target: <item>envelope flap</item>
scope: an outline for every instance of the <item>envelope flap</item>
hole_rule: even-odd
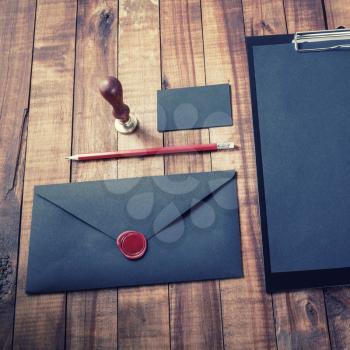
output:
[[[221,188],[229,181],[233,179],[235,175],[235,171],[220,171],[216,172],[200,173],[189,174],[201,183],[201,186],[198,186],[195,191],[191,191],[191,193],[186,195],[182,195],[179,202],[179,198],[173,200],[165,207],[161,211],[154,220],[153,226],[154,234],[158,233],[175,221],[206,198]],[[179,185],[179,191],[183,191],[183,187]]]
[[[54,205],[67,212],[78,219],[114,238],[124,230],[133,229],[140,229],[140,226],[134,226],[130,227],[130,218],[126,213],[126,207],[130,193],[134,193],[140,185],[141,179],[125,179],[121,180],[92,181],[77,183],[35,186],[35,195],[38,195]],[[149,186],[149,184],[145,183],[143,187]],[[144,227],[145,232],[150,228]]]
[[[235,171],[220,171],[218,172],[211,172],[148,177],[130,179],[110,180],[43,186],[35,186],[35,194],[41,197],[84,222],[113,238],[123,231],[132,229],[142,232],[149,238],[169,225],[209,195],[216,191],[235,176]]]

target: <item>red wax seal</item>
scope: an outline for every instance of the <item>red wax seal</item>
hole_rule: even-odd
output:
[[[129,259],[135,260],[141,258],[145,253],[147,249],[147,242],[143,234],[136,231],[129,230],[131,231],[126,231],[120,234],[117,238],[116,243],[123,255]]]

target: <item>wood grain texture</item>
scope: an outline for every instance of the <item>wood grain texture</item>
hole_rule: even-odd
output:
[[[331,343],[333,349],[350,349],[350,287],[340,287],[338,288],[329,288],[325,289],[325,297],[328,319]]]
[[[201,14],[201,5],[199,0],[177,1],[166,0],[161,2],[161,55],[163,88],[174,88],[201,85],[205,85],[205,67],[203,45]],[[171,333],[171,347],[175,349],[183,348],[190,349],[221,349],[223,345],[220,292],[218,281],[206,281],[208,282],[184,283],[170,284],[169,289]],[[210,154],[186,154],[165,157],[165,174],[211,171],[211,159]],[[175,145],[209,143],[209,133],[207,129],[200,130],[187,130],[164,133],[164,144],[169,145]]]
[[[111,113],[111,108],[100,95],[98,88],[100,80],[109,75],[115,75],[117,70],[118,4],[115,0],[103,1],[96,0],[85,2],[78,2],[78,9],[75,78],[72,154],[117,149],[117,134],[114,129],[114,119]],[[68,349],[117,349],[117,310],[118,295],[117,290],[102,290],[98,291],[75,292],[67,294],[67,310],[66,345]],[[117,178],[117,162],[112,161],[72,162],[72,182]]]
[[[69,182],[70,166],[64,158],[71,148],[71,135],[73,92],[74,51],[75,43],[76,5],[75,1],[42,0],[37,2],[37,8],[30,106],[25,173],[19,261],[17,285],[17,293],[14,336],[14,349],[63,349],[64,345],[65,321],[65,294],[31,296],[25,295],[25,286],[33,193],[33,185],[63,182]]]
[[[322,4],[322,0],[284,0],[285,10],[288,32],[290,33],[294,33],[298,31],[319,30],[324,29],[325,24],[324,20]]]
[[[316,346],[321,349],[325,349],[329,347],[329,340],[326,315],[322,290],[308,290],[288,293],[281,293],[273,295],[274,315],[275,320],[277,344],[279,349],[307,349],[313,346]],[[266,23],[271,30],[268,34],[282,34],[286,33],[285,15],[282,7],[276,5],[272,7],[270,2],[260,1],[260,7],[257,1],[244,1],[244,14],[259,16],[251,19],[252,23]],[[266,26],[253,27],[246,24],[246,35],[262,35],[266,34]],[[305,16],[292,21],[298,31],[298,26],[307,28],[306,20],[311,20],[312,16]],[[289,20],[291,20],[295,6],[289,3]],[[269,21],[273,21],[273,25],[269,25]],[[255,7],[260,10],[252,11]],[[269,19],[264,19],[266,14]],[[303,8],[298,10],[302,12]],[[312,27],[312,23],[308,24]]]
[[[286,32],[286,22],[284,12],[284,5],[283,0],[243,0],[242,3],[243,4],[244,18],[245,32],[247,36],[281,34]]]
[[[18,2],[5,2],[1,4],[0,21],[0,126],[0,260],[0,349],[6,350],[12,348],[12,340],[15,306],[17,261],[21,211],[25,157],[28,117],[30,79],[36,3],[32,0]]]
[[[327,24],[329,29],[334,29],[340,26],[343,26],[349,29],[350,25],[350,16],[349,18],[350,10],[350,2],[347,0],[324,0],[324,4],[326,13]]]
[[[332,348],[337,349],[350,349],[350,287],[344,287],[342,288],[328,288],[324,290],[329,328]],[[325,7],[327,20],[329,29],[333,29],[340,26],[350,27],[350,1],[329,0],[325,0]]]
[[[236,349],[272,349],[276,347],[271,297],[265,293],[263,278],[262,248],[258,207],[258,201],[251,109],[248,70],[246,56],[242,5],[240,1],[203,0],[202,5],[203,27],[207,84],[227,82],[231,83],[234,126],[210,130],[210,138],[213,143],[222,140],[234,142],[239,145],[239,150],[217,154],[212,153],[212,164],[213,170],[235,169],[237,173],[242,247],[244,268],[244,278],[235,280],[225,280],[220,282],[223,317],[223,327],[225,348]]]
[[[118,135],[118,149],[126,149],[162,146],[163,142],[162,135],[156,131],[156,90],[160,88],[161,77],[160,72],[159,12],[158,0],[120,0],[119,7],[119,45],[118,76],[124,88],[124,102],[129,105],[131,113],[139,119],[140,129],[130,135]],[[168,286],[158,286],[120,289],[118,295],[118,320],[123,320],[118,322],[118,344],[120,349],[166,349],[170,348],[169,323]],[[118,176],[122,178],[164,174],[164,163],[162,157],[150,157],[146,158],[134,158],[118,160]]]
[[[303,291],[274,294],[274,305],[276,324],[276,336],[279,349],[329,349],[330,345],[323,293],[321,289],[317,290],[312,289]]]

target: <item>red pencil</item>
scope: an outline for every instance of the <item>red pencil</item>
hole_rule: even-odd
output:
[[[234,143],[228,142],[227,143],[209,144],[186,145],[180,146],[161,147],[141,149],[131,150],[115,151],[99,153],[79,154],[73,155],[65,158],[70,160],[81,161],[94,160],[116,158],[141,157],[145,156],[158,155],[171,154],[184,153],[195,152],[214,151],[223,150],[234,149]]]

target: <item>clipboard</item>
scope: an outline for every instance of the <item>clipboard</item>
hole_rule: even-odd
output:
[[[294,35],[278,35],[246,38],[247,46],[251,91],[256,158],[264,259],[266,289],[269,293],[297,289],[350,284],[350,31],[346,29],[298,33]]]

